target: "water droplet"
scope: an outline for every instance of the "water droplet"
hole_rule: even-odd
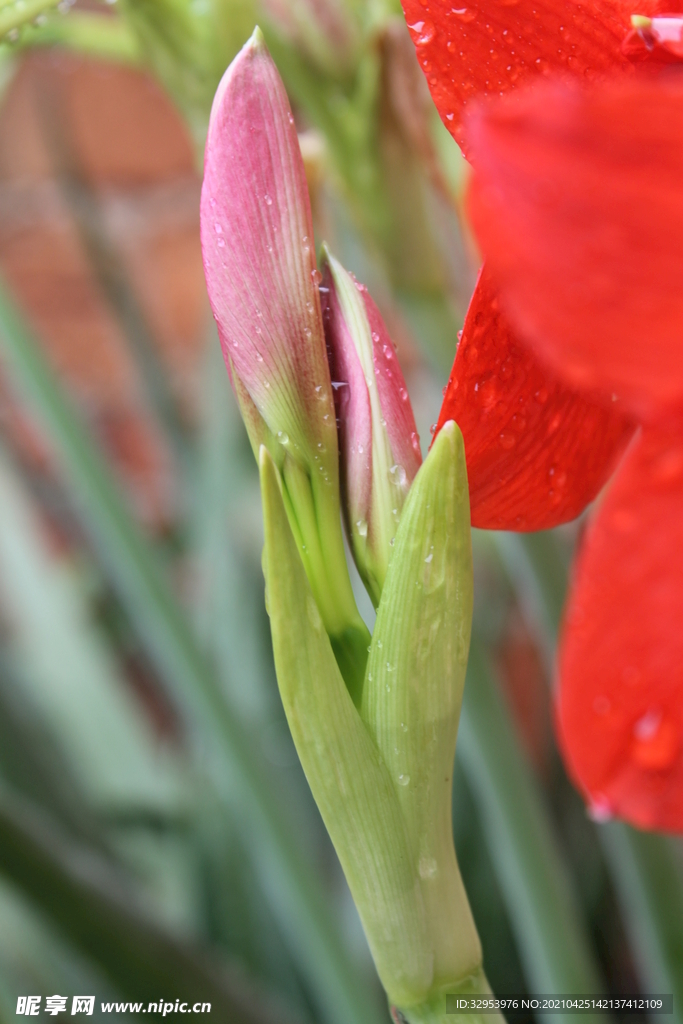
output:
[[[433,559],[433,553],[429,552],[431,553],[424,559],[425,563],[431,563]]]
[[[283,445],[287,445],[289,441],[289,437],[287,433],[283,431],[278,431],[277,436],[278,441]]]
[[[593,702],[593,709],[595,713],[601,716],[608,714],[611,708],[611,701],[604,695],[598,695]]]
[[[265,194],[264,198],[266,205],[271,206],[273,201],[269,194]]]
[[[641,769],[652,771],[660,771],[670,768],[679,753],[681,742],[680,730],[672,719],[657,709],[650,709],[639,718],[633,726],[633,739],[631,745],[631,757]]]
[[[380,639],[377,640],[377,645],[378,649],[382,649],[383,647],[383,641]]]
[[[418,869],[420,877],[425,880],[435,877],[438,871],[438,866],[436,860],[430,857],[423,856],[419,858]]]
[[[422,24],[422,28],[415,42],[417,47],[426,46],[433,41],[435,34],[435,27],[431,21],[426,21]]]
[[[465,8],[458,9],[452,9],[451,12],[454,15],[460,20],[466,23],[472,22],[476,16],[476,12]]]
[[[405,733],[408,731],[408,727],[405,723],[401,722],[400,725],[400,730]]]
[[[395,670],[395,666],[391,664],[391,663],[387,661],[386,664],[386,671],[389,673],[393,673]]]
[[[307,614],[312,626],[319,632],[322,628],[322,620],[316,603],[313,597],[309,594],[306,598],[306,604]]]
[[[367,521],[363,519],[359,519],[355,524],[359,534],[362,537],[367,537],[368,530],[368,526]]]
[[[257,350],[256,353],[256,357],[257,361],[262,363],[263,361],[263,357],[261,353]]]
[[[217,240],[217,244],[219,248],[224,248],[225,246],[225,241],[222,237]]]
[[[410,782],[410,776],[406,774],[400,774],[397,780],[399,785],[403,787],[407,786]]]
[[[597,823],[603,823],[611,819],[613,815],[613,808],[611,803],[607,797],[598,793],[590,803],[587,810],[589,818]]]
[[[514,447],[516,443],[516,439],[515,435],[508,431],[504,431],[499,434],[499,443],[504,449],[509,450]]]
[[[214,227],[216,234],[221,235],[223,232],[222,226],[219,222],[215,222]]]
[[[311,278],[314,285],[319,285],[322,280],[322,276],[321,272],[317,269],[313,269],[311,272]]]
[[[404,402],[408,401],[408,394],[407,390],[403,387],[402,387],[400,388],[399,389],[399,395],[402,401]]]
[[[437,427],[437,423],[433,423],[432,425],[431,423],[429,430],[430,430],[430,434],[434,435],[436,431]]]
[[[401,487],[405,486],[407,479],[407,474],[405,468],[399,464],[394,464],[389,471],[391,477],[396,484]]]

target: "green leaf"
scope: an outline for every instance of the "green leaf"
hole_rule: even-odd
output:
[[[454,986],[481,966],[481,948],[456,861],[452,835],[451,797],[454,754],[466,671],[472,612],[472,563],[468,490],[462,435],[454,422],[442,428],[430,453],[411,487],[399,527],[378,612],[367,670],[361,713],[386,763],[407,826],[415,875],[420,885],[426,909],[430,944],[434,959],[432,987]]]
[[[283,704],[304,771],[346,875],[384,987],[394,1003],[415,1002],[428,991],[432,978],[432,958],[425,931],[424,909],[418,879],[394,781],[352,701],[343,680],[309,584],[288,523],[275,466],[266,449],[262,447],[260,463],[265,530],[264,568],[277,674]]]

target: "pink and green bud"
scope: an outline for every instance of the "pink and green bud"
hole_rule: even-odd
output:
[[[310,204],[296,129],[284,87],[258,28],[221,80],[212,109],[206,148],[201,204],[201,240],[207,287],[226,363],[255,454],[265,444],[279,472],[290,523],[323,620],[351,690],[361,680],[367,651],[368,634],[355,605],[345,559],[340,523],[338,454],[335,414],[321,313]]]
[[[355,563],[376,607],[379,602],[400,517],[411,484],[421,464],[419,440],[404,378],[392,343],[381,315],[365,287],[357,282],[326,249],[322,284],[323,317],[337,410],[343,511]]]

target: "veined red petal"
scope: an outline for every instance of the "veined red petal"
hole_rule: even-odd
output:
[[[588,530],[578,560],[561,641],[558,716],[561,743],[570,772],[599,816],[617,815],[642,828],[683,831],[683,630],[681,626],[683,587],[683,436],[648,427],[630,449]]]
[[[683,87],[679,79],[629,79],[597,84],[588,89],[546,82],[477,112],[471,119],[467,133],[477,168],[468,203],[475,231],[501,290],[501,300],[521,335],[574,386],[615,391],[640,417],[661,417],[664,407],[683,403]]]
[[[524,531],[549,528],[577,517],[607,480],[634,429],[619,411],[577,393],[550,375],[531,350],[520,342],[500,308],[496,288],[485,265],[481,272],[470,304],[437,427],[454,418],[464,435],[473,527]]]
[[[596,0],[580,3],[575,0],[402,0],[407,23],[435,103],[446,126],[459,144],[463,145],[462,110],[471,100],[484,96],[496,96],[553,72],[584,79],[619,70],[632,71],[632,63],[622,50],[622,43],[632,32],[630,16],[635,12],[649,17],[656,12],[657,0],[638,0],[637,9],[625,0]]]

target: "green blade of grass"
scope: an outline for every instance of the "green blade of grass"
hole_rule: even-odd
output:
[[[508,907],[526,977],[534,991],[544,993],[600,993],[603,989],[588,936],[579,914],[571,883],[539,792],[511,724],[512,717],[497,686],[479,638],[473,634],[458,751],[478,805],[489,848]],[[590,1018],[576,1017],[588,1024]]]
[[[211,1012],[232,1024],[285,1024],[287,1016],[250,987],[242,976],[222,963],[214,963],[170,935],[146,913],[132,888],[94,851],[68,840],[45,814],[3,788],[0,792],[0,870],[52,919],[77,947],[99,964],[124,997],[142,1002],[156,1002],[163,996],[174,1003],[177,998],[193,1003],[211,1003]]]
[[[169,685],[193,726],[194,739],[209,747],[209,762],[223,779],[229,774],[240,788],[241,805],[254,839],[254,849],[269,881],[282,925],[298,955],[300,964],[329,1020],[344,1024],[375,1024],[377,1011],[369,988],[352,964],[329,913],[322,890],[280,807],[277,782],[255,756],[253,743],[231,711],[193,635],[186,618],[168,586],[160,564],[128,512],[116,484],[62,392],[30,330],[4,290],[0,286],[0,336],[8,368],[50,440],[84,526],[152,662]]]
[[[683,877],[680,850],[674,849],[674,840],[665,836],[639,831],[617,821],[601,825],[599,832],[619,898],[643,983],[651,993],[673,993],[674,1019],[679,1023],[683,1018]]]

